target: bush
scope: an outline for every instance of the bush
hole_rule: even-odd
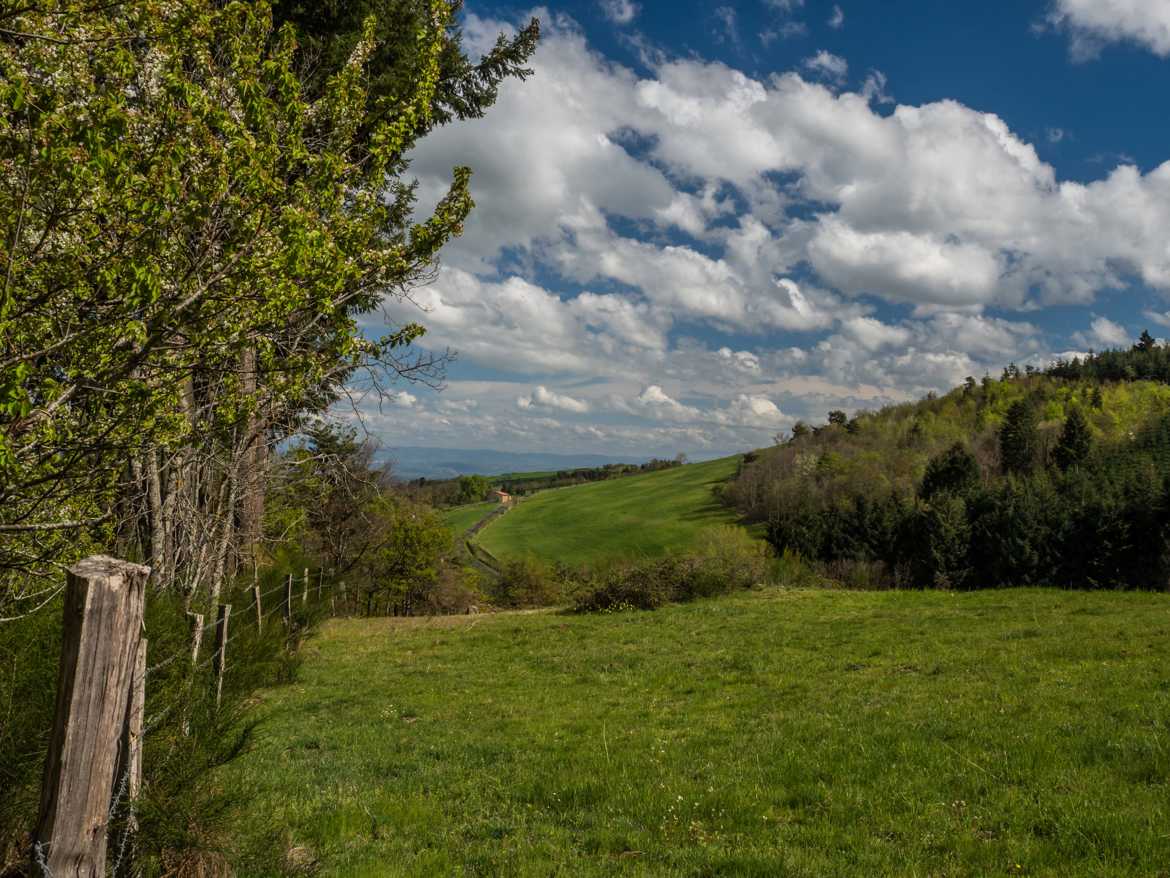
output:
[[[566,598],[567,585],[554,569],[533,556],[505,562],[500,577],[493,589],[493,600],[501,606],[513,608],[529,608],[555,605]]]
[[[428,615],[466,614],[472,606],[480,606],[485,602],[481,590],[481,575],[471,568],[461,568],[448,564],[442,568],[435,581],[425,593],[419,605],[421,612]]]
[[[664,605],[675,599],[677,582],[681,572],[678,568],[683,559],[665,559],[624,565],[617,565],[596,576],[585,593],[578,597],[575,603],[575,610],[579,612],[591,612],[633,609],[652,610]]]
[[[767,545],[755,540],[742,527],[718,526],[701,534],[695,553],[619,565],[594,576],[586,590],[575,602],[575,609],[580,612],[606,611],[628,609],[654,609],[671,602],[682,602],[750,588],[765,582],[769,577],[769,554]]]

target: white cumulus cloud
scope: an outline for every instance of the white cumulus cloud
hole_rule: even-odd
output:
[[[578,414],[588,412],[590,408],[587,402],[570,396],[551,391],[542,385],[535,388],[530,395],[518,398],[516,402],[518,408],[525,409],[539,409],[543,410],[554,409]]]
[[[1048,17],[1049,23],[1068,29],[1072,37],[1073,56],[1083,59],[1095,56],[1104,43],[1129,41],[1142,46],[1161,57],[1170,57],[1170,4],[1164,0],[1056,0]]]

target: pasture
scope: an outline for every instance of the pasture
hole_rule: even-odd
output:
[[[432,619],[332,620],[308,642],[298,682],[263,693],[255,748],[223,771],[223,782],[249,791],[254,799],[236,826],[242,843],[279,833],[290,863],[326,876],[550,875],[777,876],[1165,876],[1170,854],[1170,606],[1164,594],[1025,590],[982,592],[844,592],[771,589],[643,613],[572,616],[549,611]]]
[[[443,511],[443,519],[445,524],[454,532],[457,537],[461,535],[480,521],[499,504],[494,500],[453,507]]]
[[[652,557],[690,548],[699,532],[710,525],[735,522],[735,515],[719,502],[713,491],[736,472],[740,457],[731,457],[654,472],[541,492],[520,502],[515,508],[483,530],[477,540],[500,560],[531,554],[550,562],[561,561],[571,565],[591,564],[617,558]]]

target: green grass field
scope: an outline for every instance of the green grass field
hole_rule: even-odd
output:
[[[479,542],[500,559],[531,554],[549,561],[562,561],[569,564],[592,563],[609,558],[665,555],[668,551],[688,548],[702,529],[710,525],[734,522],[736,516],[716,500],[712,489],[735,474],[739,458],[733,457],[666,470],[542,492],[526,499],[480,534]]]
[[[949,876],[1165,876],[1170,864],[1170,606],[1166,595],[1146,593],[979,592],[847,592],[771,590],[642,613],[571,617],[547,612],[437,619],[332,621],[310,641],[298,682],[263,695],[258,744],[224,772],[223,781],[256,795],[236,829],[242,842],[276,833],[298,863],[313,862],[328,876]]]
[[[495,501],[485,501],[451,508],[443,512],[444,522],[459,536],[477,523],[499,504]]]

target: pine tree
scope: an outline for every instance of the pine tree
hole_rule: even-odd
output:
[[[1039,446],[1038,426],[1036,412],[1027,399],[1016,401],[1009,409],[999,435],[1002,468],[1005,474],[1028,474],[1034,467],[1038,456]]]
[[[1152,350],[1157,347],[1156,340],[1149,334],[1148,330],[1143,330],[1138,342],[1133,346],[1135,351],[1147,352]]]
[[[1092,450],[1092,437],[1088,423],[1079,409],[1074,407],[1067,418],[1053,454],[1053,459],[1060,470],[1065,471],[1084,462]]]
[[[950,448],[930,460],[927,466],[918,494],[924,500],[929,501],[935,496],[945,492],[960,496],[980,482],[980,470],[976,459],[961,443],[957,443]]]

